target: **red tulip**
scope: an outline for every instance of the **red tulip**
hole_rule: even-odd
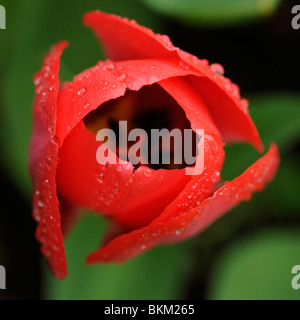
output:
[[[88,263],[117,261],[121,262],[138,255],[156,245],[181,241],[199,233],[214,221],[241,201],[249,200],[253,192],[261,190],[274,176],[279,162],[277,147],[273,145],[265,155],[233,181],[217,184],[224,159],[223,142],[247,142],[255,146],[261,152],[263,148],[257,130],[248,113],[246,100],[240,98],[238,86],[223,76],[224,70],[219,64],[208,65],[207,60],[201,60],[173,46],[168,37],[156,34],[133,21],[96,11],[84,15],[84,23],[92,28],[103,45],[110,60],[102,62],[76,76],[73,80],[60,86],[58,77],[60,57],[68,43],[62,42],[54,46],[45,58],[43,67],[34,77],[36,93],[34,107],[34,128],[30,148],[30,169],[34,185],[33,214],[38,223],[36,235],[42,246],[42,250],[54,275],[60,279],[68,275],[63,240],[63,235],[76,217],[75,208],[88,208],[106,216],[111,222],[111,228],[102,246],[87,257]],[[93,133],[97,129],[103,128],[112,120],[127,120],[130,124],[137,116],[150,126],[148,112],[156,112],[154,119],[161,119],[164,113],[170,123],[183,128],[189,123],[192,129],[205,129],[203,173],[196,175],[186,175],[183,167],[153,169],[144,165],[135,167],[128,161],[118,164],[99,164],[96,160],[96,152],[100,144]]]

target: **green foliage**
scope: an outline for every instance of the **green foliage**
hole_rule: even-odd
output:
[[[300,300],[300,290],[294,290],[291,284],[292,278],[296,275],[291,273],[292,267],[299,264],[299,250],[300,234],[299,230],[289,229],[271,229],[259,233],[255,233],[239,239],[230,246],[227,247],[222,254],[215,259],[215,266],[210,277],[209,299],[224,300]]]
[[[278,7],[281,1],[279,0],[208,0],[184,0],[186,1],[178,0],[143,0],[149,7],[156,11],[179,20],[185,23],[200,26],[207,26],[212,27],[228,25],[234,25],[248,23],[249,21],[256,20],[271,15]]]

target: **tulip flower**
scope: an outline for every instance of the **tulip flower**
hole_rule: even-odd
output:
[[[92,210],[97,214],[102,215],[111,223],[99,249],[95,243],[95,250],[87,258],[87,263],[123,262],[140,254],[157,245],[179,242],[197,235],[217,219],[242,201],[249,200],[253,192],[261,191],[275,175],[279,161],[277,146],[272,144],[269,151],[243,173],[231,181],[220,183],[221,172],[224,159],[224,143],[242,142],[251,144],[262,153],[263,147],[259,135],[248,111],[248,101],[240,96],[239,87],[224,76],[224,68],[218,64],[211,64],[175,47],[167,36],[157,34],[133,21],[113,15],[95,11],[84,15],[84,24],[92,28],[104,47],[108,60],[102,61],[74,77],[73,81],[61,84],[58,78],[61,54],[68,44],[64,41],[54,45],[46,56],[41,70],[35,75],[34,127],[30,147],[30,170],[34,185],[33,206],[33,215],[38,224],[36,236],[54,276],[62,278],[68,274],[64,246],[64,236],[76,221],[78,211],[84,208]],[[113,132],[121,130],[116,124],[126,121],[129,132],[139,127],[147,133],[154,129],[179,129],[181,133],[190,128],[193,132],[201,129],[204,134],[196,144],[203,146],[198,151],[195,163],[178,165],[174,161],[167,165],[142,160],[146,153],[151,154],[151,150],[144,149],[145,154],[139,154],[139,161],[132,163],[128,157],[128,153],[134,144],[128,140],[125,149],[119,140],[125,135],[119,133],[115,150],[106,149],[120,162],[116,163],[104,162],[96,156],[104,142],[97,139],[97,131],[109,128]],[[195,174],[187,174],[187,169],[195,169],[201,156],[202,168]],[[174,155],[175,145],[167,150]],[[162,154],[165,146],[161,146],[157,151]]]

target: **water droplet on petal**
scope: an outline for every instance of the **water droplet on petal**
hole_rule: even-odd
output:
[[[86,102],[83,108],[86,110],[87,109],[91,106],[91,103],[90,102]]]
[[[223,66],[221,64],[215,63],[210,66],[210,67],[212,70],[213,71],[220,75],[224,75],[225,71]]]
[[[233,83],[232,86],[233,94],[238,97],[240,97],[240,90],[239,86]]]
[[[248,114],[249,110],[248,107],[249,109],[249,102],[248,100],[244,98],[245,99],[241,99],[241,104],[243,108],[244,112]]]
[[[39,201],[38,199],[37,204],[39,207],[43,207],[44,205],[44,204],[40,199]]]
[[[126,74],[122,73],[123,74],[120,74],[117,78],[118,81],[124,81],[126,78]]]
[[[87,92],[86,88],[82,87],[84,88],[79,89],[77,93],[79,95],[77,96],[82,96]]]
[[[144,172],[145,177],[151,177],[153,173],[153,170],[152,170],[148,168],[144,168],[143,174]]]
[[[179,63],[180,65],[180,66],[187,70],[191,69],[190,68],[190,65],[184,61],[182,60],[181,59]]]

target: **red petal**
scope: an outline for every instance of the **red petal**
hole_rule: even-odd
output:
[[[127,88],[128,89],[137,91],[143,86],[152,84],[165,79],[178,76],[184,76],[190,74],[198,74],[198,72],[192,70],[188,71],[180,66],[177,61],[156,59],[147,59],[143,60],[137,60],[114,63],[110,61],[102,62],[76,76],[71,83],[66,83],[63,89],[59,91],[58,100],[57,133],[59,146],[61,146],[65,138],[76,125],[90,112],[96,109],[105,102],[123,96]]]
[[[103,45],[109,58],[115,61],[152,58],[165,59],[171,59],[170,51],[175,49],[167,36],[156,35],[153,31],[145,27],[138,25],[134,20],[130,20],[126,18],[122,18],[118,16],[104,13],[100,11],[85,13],[83,20],[85,25],[91,27],[100,41]],[[176,52],[173,53],[173,58],[178,58]]]
[[[89,208],[95,210],[96,212],[108,214],[124,227],[131,229],[146,225],[159,215],[163,210],[179,193],[190,179],[190,176],[186,176],[184,170],[153,170],[142,166],[133,173],[133,167],[131,163],[119,165],[108,165],[104,166],[97,163],[96,158],[96,152],[101,143],[96,141],[96,137],[85,128],[83,122],[80,122],[72,131],[65,140],[63,145],[60,150],[59,155],[60,161],[57,172],[57,184],[59,187],[59,192],[67,201],[79,206]]]
[[[216,64],[209,66],[207,60],[202,60],[175,47],[173,45],[167,36],[156,34],[151,30],[139,25],[134,21],[97,11],[85,14],[84,19],[84,23],[92,28],[106,50],[108,57],[116,61],[124,60],[157,58],[160,59],[176,59],[180,65],[188,70],[198,71],[204,78],[192,79],[191,82],[199,92],[207,106],[225,141],[232,142],[248,142],[253,144],[258,150],[262,151],[263,147],[255,126],[247,112],[247,101],[240,97],[238,86],[234,84],[228,79],[222,76],[223,68]],[[134,39],[134,41],[128,41],[128,39]]]
[[[133,175],[133,168],[131,164],[123,165],[120,171],[117,166],[104,166],[97,163],[95,155],[100,144],[96,142],[96,137],[86,130],[79,119],[83,117],[89,112],[108,100],[124,94],[126,87],[135,90],[139,90],[141,86],[158,82],[164,85],[185,111],[194,128],[205,129],[205,136],[219,139],[220,151],[223,146],[216,128],[199,96],[192,88],[182,85],[180,77],[192,72],[187,70],[171,60],[166,62],[162,60],[139,60],[114,63],[108,61],[86,71],[77,77],[59,93],[60,126],[59,135],[62,141],[67,134],[60,151],[60,162],[57,177],[60,194],[71,203],[113,216],[114,220],[123,226],[131,229],[146,225],[160,214],[164,209],[178,194],[191,177],[185,175],[185,170],[163,170],[155,171],[141,167]],[[81,88],[85,88],[84,93],[84,98],[82,98]],[[88,100],[89,108],[84,108]],[[126,76],[119,80],[120,74]],[[70,129],[77,124],[74,130]],[[68,134],[68,125],[71,132]],[[113,87],[115,83],[119,85]]]
[[[57,278],[64,278],[67,274],[67,269],[60,220],[59,203],[56,194],[56,182],[55,178],[57,162],[58,148],[55,135],[56,123],[56,118],[57,96],[59,88],[59,82],[58,77],[60,58],[62,52],[67,46],[67,42],[61,42],[52,48],[47,56],[45,57],[43,67],[34,77],[36,92],[34,110],[34,129],[30,144],[29,161],[30,170],[32,175],[34,192],[33,203],[33,214],[38,223],[36,236],[42,245],[41,250],[46,257],[53,273]]]
[[[276,146],[272,145],[268,153],[246,170],[243,174],[232,181],[227,183],[222,187],[212,196],[202,201],[191,209],[187,211],[175,206],[176,202],[181,203],[177,199],[169,207],[169,211],[173,212],[166,215],[167,210],[158,218],[147,226],[115,238],[103,248],[96,251],[89,255],[87,259],[87,263],[106,262],[117,261],[121,262],[138,255],[147,249],[160,244],[181,241],[194,235],[200,232],[225,213],[242,201],[249,200],[253,192],[260,191],[274,176],[277,170],[279,162],[279,154]]]

